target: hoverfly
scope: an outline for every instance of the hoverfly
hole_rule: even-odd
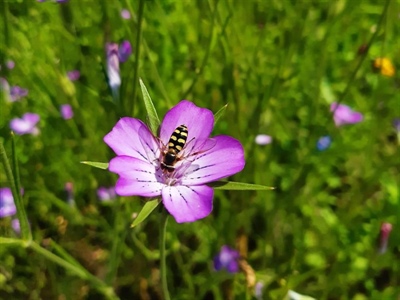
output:
[[[178,155],[182,150],[185,147],[188,135],[188,129],[186,125],[182,124],[175,129],[170,138],[166,149],[162,153],[161,169],[166,172],[170,173],[174,171],[175,169],[174,165],[182,158]]]
[[[161,169],[163,174],[169,177],[173,174],[176,169],[176,164],[180,161],[196,156],[209,150],[214,147],[216,142],[214,139],[210,138],[202,140],[196,140],[193,138],[188,141],[189,131],[188,127],[184,124],[181,124],[173,131],[166,146],[158,137],[152,135],[152,141],[143,138],[142,134],[140,134],[142,143],[146,150],[148,149],[147,157],[158,157],[156,166]],[[198,169],[199,165],[192,165],[193,161],[189,161],[189,162],[180,172],[186,170],[190,167],[194,169]],[[159,152],[154,152],[151,146],[154,142],[159,145]]]

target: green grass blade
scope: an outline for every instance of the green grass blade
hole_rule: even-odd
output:
[[[223,190],[273,190],[276,188],[262,185],[253,184],[238,182],[221,181],[217,181],[215,182],[209,183],[208,185],[216,189]]]
[[[84,164],[92,166],[100,169],[104,169],[104,170],[108,169],[109,163],[96,162],[86,161],[81,161],[82,164]]]
[[[137,217],[133,222],[131,225],[131,229],[132,228],[136,226],[145,220],[150,214],[159,204],[160,203],[159,199],[153,199],[155,200],[148,201],[144,206]]]
[[[14,175],[8,158],[3,144],[4,143],[0,142],[0,154],[1,158],[6,174],[8,181],[9,181],[14,200],[17,210],[17,216],[20,223],[21,233],[21,238],[27,241],[32,241],[32,234],[29,225],[24,205],[21,198],[20,191],[18,188],[19,184],[18,181]],[[12,142],[12,156],[13,160],[12,163],[14,168],[17,168],[17,162],[15,150],[14,134],[11,132]]]
[[[141,79],[139,79],[140,84],[144,102],[147,113],[149,117],[149,122],[150,128],[153,134],[157,136],[157,131],[160,124],[160,119],[159,121],[158,115],[151,98],[148,92],[146,87]]]
[[[228,104],[225,105],[214,114],[214,124],[217,123],[217,122],[220,118],[225,112],[227,108]]]

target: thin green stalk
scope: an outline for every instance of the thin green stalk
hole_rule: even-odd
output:
[[[211,25],[209,36],[209,39],[206,52],[201,65],[192,82],[188,89],[183,93],[183,95],[182,99],[186,99],[194,87],[204,70],[208,62],[209,57],[212,49],[214,32],[215,28],[215,24],[217,13],[218,0],[215,3],[214,12],[213,10]]]
[[[368,51],[365,51],[361,56],[359,61],[352,74],[351,75],[346,87],[342,94],[340,96],[337,102],[339,105],[343,101],[345,97],[348,93],[359,70],[366,57],[367,57]],[[385,18],[390,2],[390,0],[387,0],[384,8],[380,18],[377,24],[375,32],[374,32],[369,41],[367,45],[367,49],[371,49],[370,48],[372,44],[379,32],[381,28],[383,21]],[[334,114],[337,108],[338,108],[338,104],[335,109],[332,113]]]
[[[112,230],[113,234],[113,240],[108,266],[108,272],[105,278],[105,283],[111,286],[116,277],[118,269],[121,259],[120,260],[123,245],[128,231],[125,227],[126,227],[125,216],[119,213],[126,211],[125,209],[122,209],[121,199],[118,199],[114,206],[113,210],[114,220],[114,225]]]
[[[168,214],[164,208],[162,212],[162,216],[160,222],[160,267],[161,279],[162,287],[164,298],[166,300],[170,300],[170,298],[167,281],[166,258],[165,244],[166,230],[168,219]]]
[[[126,111],[132,111],[132,116],[136,115],[134,110],[135,108],[134,102],[135,104],[136,98],[137,88],[139,84],[138,78],[139,68],[140,49],[141,49],[140,45],[141,41],[142,31],[142,25],[144,10],[145,0],[140,0],[139,3],[138,15],[137,24],[137,31],[135,51],[135,63],[133,85],[133,91],[132,104],[126,105],[124,106],[130,108]]]
[[[9,159],[8,158],[4,146],[2,142],[0,142],[0,154],[3,166],[4,166],[5,172],[10,185],[14,200],[17,210],[17,216],[20,223],[21,232],[21,236],[23,240],[30,242],[32,239],[32,234],[29,225],[27,217],[18,186],[19,186],[11,168]],[[14,141],[13,142],[12,151],[13,165],[16,169],[17,167],[15,148]],[[12,139],[14,140],[14,135],[12,132]]]
[[[92,286],[97,289],[101,292],[109,299],[114,300],[119,299],[115,294],[112,288],[108,286],[98,278],[87,271],[83,268],[76,266],[52,253],[35,242],[30,243],[30,248],[37,253],[42,255],[47,259],[61,266],[75,275],[92,283]]]

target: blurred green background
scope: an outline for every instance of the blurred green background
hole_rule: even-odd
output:
[[[167,253],[168,281],[172,299],[255,299],[253,288],[248,288],[246,275],[213,271],[212,260],[224,244],[237,248],[255,272],[256,281],[264,284],[262,299],[283,299],[290,289],[317,299],[398,299],[400,294],[399,173],[400,169],[399,134],[392,126],[393,119],[400,116],[399,75],[385,76],[372,70],[371,62],[378,57],[386,57],[399,67],[400,0],[277,1],[189,0],[87,1],[0,1],[0,75],[12,86],[18,85],[29,90],[28,96],[11,103],[3,96],[0,101],[0,139],[11,156],[10,120],[30,111],[40,115],[39,134],[16,136],[16,150],[27,213],[35,242],[82,271],[74,272],[32,248],[15,243],[0,245],[0,299],[162,299],[159,279],[158,210],[138,227],[131,230],[132,214],[140,211],[145,199],[126,197],[102,203],[95,192],[99,186],[114,186],[117,177],[110,172],[83,165],[80,161],[108,162],[114,155],[102,139],[122,116],[131,116],[147,121],[138,80],[143,78],[160,116],[183,98],[216,112],[227,103],[227,109],[214,128],[214,134],[228,134],[240,140],[245,148],[246,168],[232,180],[277,187],[273,192],[216,191],[212,215],[195,223],[177,224],[171,217],[167,229]],[[121,108],[116,105],[107,81],[105,44],[111,42],[120,43],[124,40],[131,41],[133,53],[120,67],[122,83],[120,91]],[[364,114],[364,121],[336,128],[329,107],[333,101],[339,101]],[[378,254],[380,226],[385,221],[393,225],[386,254]],[[11,228],[11,217],[0,219],[0,237],[19,238]],[[68,121],[60,117],[59,106],[70,103],[75,116]],[[322,152],[316,148],[317,140],[326,134],[332,138],[332,145]],[[254,142],[257,134],[269,134],[274,140],[264,147]],[[65,185],[72,182],[75,206],[68,204]],[[82,73],[78,81],[69,80],[66,73],[77,69]],[[1,167],[1,188],[10,186]],[[121,9],[130,11],[131,19],[121,18]],[[15,62],[15,68],[4,67],[9,59]],[[87,271],[103,283],[87,277]]]

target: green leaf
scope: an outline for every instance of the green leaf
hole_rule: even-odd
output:
[[[227,103],[226,105],[225,105],[214,114],[214,122],[215,124],[224,113],[228,105]]]
[[[276,188],[262,185],[253,184],[238,182],[221,181],[217,181],[207,184],[211,187],[222,190],[273,190]]]
[[[102,169],[108,169],[109,163],[96,162],[86,161],[81,161],[82,164],[90,165],[91,166]]]
[[[132,228],[136,226],[145,220],[150,214],[158,205],[160,202],[158,198],[157,199],[151,200],[147,202],[146,203],[135,220],[133,222],[131,225],[131,229]]]
[[[141,79],[139,79],[140,84],[144,102],[147,113],[149,118],[149,122],[150,128],[153,134],[157,136],[157,131],[160,124],[160,121],[158,117],[157,112],[155,108],[151,98],[148,92],[146,87]]]

